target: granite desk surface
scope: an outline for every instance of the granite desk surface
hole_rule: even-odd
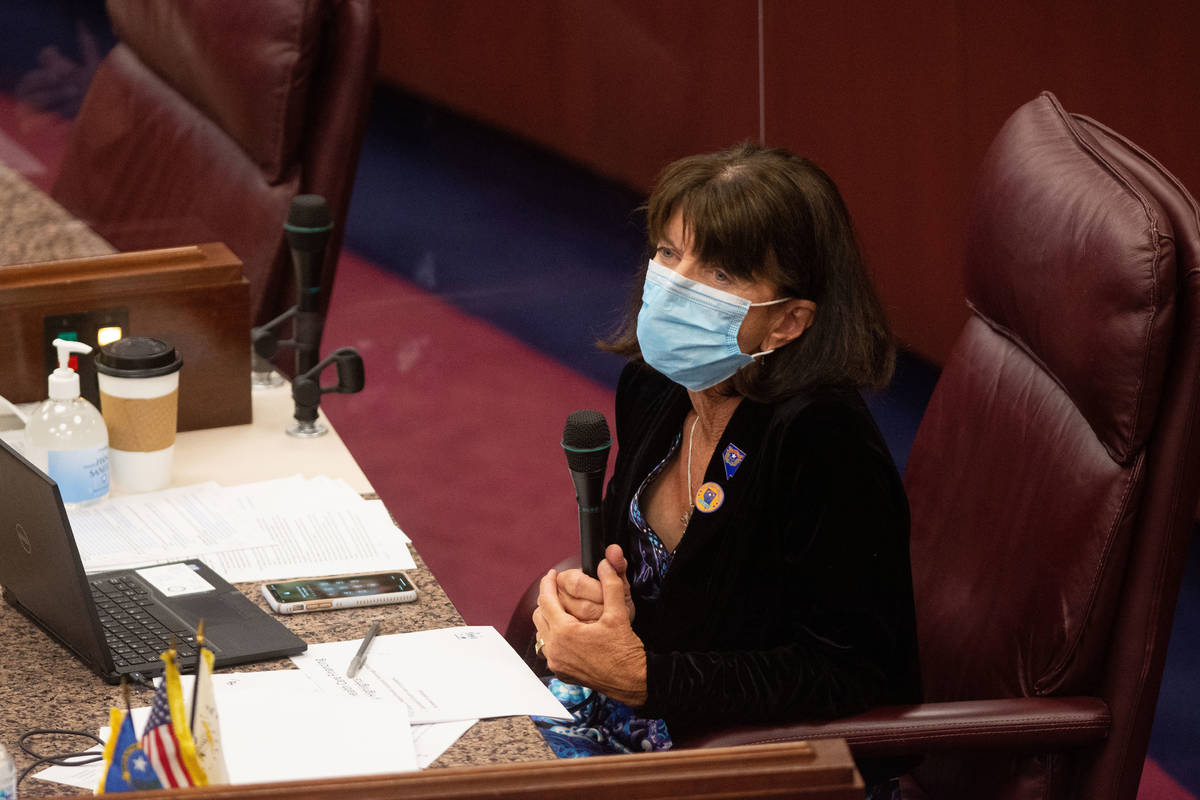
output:
[[[0,266],[111,254],[116,251],[112,246],[88,227],[85,222],[78,220],[51,198],[10,168],[0,164]]]
[[[92,731],[107,723],[108,707],[121,705],[119,687],[108,685],[65,649],[8,604],[0,602],[0,739],[14,756],[19,774],[34,760],[18,750],[17,737],[34,728]],[[418,569],[407,572],[420,594],[414,603],[279,616],[280,621],[311,644],[359,637],[372,621],[380,620],[382,634],[451,627],[465,623],[419,555],[413,550]],[[481,720],[441,756],[430,768],[552,759],[553,755],[527,716]],[[37,768],[20,786],[19,797],[79,796],[79,789],[36,779]],[[289,659],[250,664],[217,671],[275,670],[296,668]],[[257,583],[237,584],[242,591],[270,614]],[[135,697],[133,705],[149,705],[151,692],[144,688]],[[80,739],[60,740],[62,749],[78,747]]]

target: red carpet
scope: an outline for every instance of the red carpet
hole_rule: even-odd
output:
[[[1146,758],[1136,800],[1197,800],[1195,795],[1188,791],[1172,778],[1151,758]]]
[[[355,346],[366,361],[366,388],[359,395],[325,395],[322,407],[405,532],[411,538],[469,624],[491,624],[503,632],[513,606],[530,581],[579,546],[573,489],[560,445],[563,423],[572,410],[593,407],[612,419],[612,392],[403,280],[346,252],[342,254],[323,344],[324,354],[339,346]]]
[[[30,182],[48,193],[62,159],[70,131],[71,122],[51,113],[39,112],[27,104],[19,102],[7,93],[0,92],[0,162],[20,173]]]

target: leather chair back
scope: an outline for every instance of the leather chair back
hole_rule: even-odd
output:
[[[1198,402],[1200,395],[1200,318],[1198,312],[1200,233],[1196,203],[1169,173],[1138,148],[1090,119],[1069,115],[1048,92],[1022,107],[1007,122],[987,153],[970,222],[965,284],[971,316],[946,364],[913,444],[905,478],[912,511],[912,560],[926,701],[1081,695],[1102,697],[1112,712],[1112,726],[1103,747],[1067,754],[929,757],[916,776],[933,797],[1134,797],[1143,761],[1200,481]]]
[[[296,302],[290,258],[281,230],[292,198],[299,193],[318,193],[327,199],[335,224],[321,280],[321,311],[327,308],[375,74],[379,29],[372,0],[287,0],[156,2],[108,0],[108,11],[119,42],[100,65],[77,118],[52,196],[122,251],[213,241],[223,241],[242,261],[251,286],[251,319],[263,323]]]

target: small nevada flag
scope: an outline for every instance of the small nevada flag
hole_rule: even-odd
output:
[[[97,794],[127,792],[143,789],[162,789],[161,784],[149,760],[138,742],[131,717],[125,711],[113,708],[110,712],[111,733],[104,751],[104,762],[105,768],[96,791]]]

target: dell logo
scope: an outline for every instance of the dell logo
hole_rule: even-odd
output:
[[[21,524],[17,522],[15,529],[17,537],[22,547],[27,554],[32,554],[32,546],[29,536]]]

